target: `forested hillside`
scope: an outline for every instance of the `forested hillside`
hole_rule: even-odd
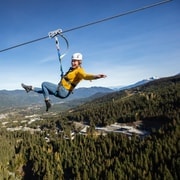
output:
[[[165,122],[172,120],[172,118],[176,118],[178,114],[179,110],[180,99],[180,75],[177,76],[160,79],[138,87],[131,89],[112,93],[81,106],[72,111],[74,113],[68,113],[66,118],[69,120],[79,121],[83,121],[92,125],[92,124],[102,126],[116,122],[131,122],[141,120],[145,126],[149,122]]]
[[[45,121],[36,122],[31,125],[40,127],[42,131],[33,133],[20,131],[8,132],[3,127],[0,131],[0,138],[1,142],[0,147],[0,176],[4,179],[31,179],[35,180],[74,179],[101,179],[105,180],[128,179],[180,179],[180,158],[179,154],[180,150],[180,117],[180,110],[179,106],[180,102],[180,75],[168,78],[160,79],[136,88],[123,91],[115,92],[94,100],[71,111],[59,114],[55,117],[47,116]],[[96,135],[95,126],[104,126],[116,122],[131,123],[139,120],[141,123],[140,129],[148,129],[152,133],[144,138],[135,135],[129,136],[118,133],[110,133],[106,135]],[[78,130],[73,125],[74,120],[91,125],[90,129],[86,135],[78,134]],[[64,133],[69,134],[73,129],[77,134],[74,139],[65,138]],[[58,133],[53,133],[58,129]]]

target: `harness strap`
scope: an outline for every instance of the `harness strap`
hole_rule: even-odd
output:
[[[55,38],[56,47],[59,61],[60,63],[61,78],[62,79],[64,75],[62,64],[62,59],[66,54],[69,48],[69,44],[67,39],[63,36],[62,31],[63,30],[59,29],[48,33],[49,37],[51,38]],[[65,40],[66,44],[66,49],[65,53],[61,55],[60,50],[59,41],[57,36],[59,35]]]
[[[67,81],[69,85],[70,84],[74,89],[76,86],[77,85],[71,82],[70,81],[66,76],[62,77],[66,80],[66,83]]]
[[[61,78],[62,78],[64,74],[62,66],[62,60],[60,50],[58,38],[57,36],[54,37],[55,39],[56,46],[58,57],[60,64]]]
[[[57,94],[59,95],[55,95],[61,98],[62,99],[64,99],[68,97],[72,92],[73,91],[69,91],[67,95],[66,96],[62,96],[58,94],[60,84],[59,86],[58,84]]]
[[[58,83],[57,91],[58,97],[63,98],[61,99],[67,98],[72,92],[73,94],[72,90],[69,90],[67,95],[66,96],[62,96],[58,94],[60,86],[62,86],[61,82],[62,80],[62,78],[59,84]],[[77,86],[69,81],[67,77],[63,77],[69,84],[70,82],[70,84],[74,89],[75,86]]]

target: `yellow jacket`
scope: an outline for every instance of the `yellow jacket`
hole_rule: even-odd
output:
[[[66,75],[62,78],[61,83],[65,89],[70,90],[68,91],[72,91],[77,84],[82,80],[84,79],[85,80],[91,80],[95,79],[94,75],[90,74],[86,74],[86,73],[82,67],[79,67],[75,69],[71,69],[65,74]]]

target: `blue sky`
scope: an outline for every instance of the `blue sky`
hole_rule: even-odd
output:
[[[180,0],[174,0],[162,5],[124,16],[101,23],[65,33],[64,36],[68,39],[70,47],[68,53],[63,59],[63,68],[66,72],[70,66],[71,55],[75,52],[80,52],[84,55],[83,66],[87,73],[97,74],[102,73],[106,74],[107,78],[94,81],[83,81],[77,87],[106,86],[104,87],[121,86],[132,84],[140,80],[154,76],[161,77],[171,76],[179,73],[180,61]],[[39,38],[47,36],[49,32],[60,28],[65,31],[82,25],[139,8],[158,2],[158,0],[103,0],[105,1],[97,0],[66,0],[62,1],[58,0],[2,0],[0,8],[0,37],[1,41],[0,46],[0,50]],[[0,90],[5,89],[10,90],[21,89],[21,83],[30,84],[34,86],[40,86],[43,81],[49,81],[54,83],[58,83],[60,76],[59,63],[55,46],[55,43],[53,39],[46,38],[46,39],[0,53]],[[65,50],[65,44],[63,40],[59,39],[62,52]]]

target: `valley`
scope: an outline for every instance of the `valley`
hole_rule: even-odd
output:
[[[1,141],[0,146],[0,176],[6,179],[86,179],[104,179],[107,177],[115,177],[110,179],[163,179],[174,179],[179,179],[179,124],[180,75],[173,77],[158,79],[134,88],[101,94],[82,99],[74,100],[62,103],[55,102],[49,112],[45,112],[45,107],[43,103],[35,103],[31,94],[25,101],[26,93],[22,97],[22,92],[15,93],[12,104],[12,99],[4,96],[4,100],[0,109],[0,137]],[[21,102],[16,106],[18,98],[21,98]]]
[[[33,114],[32,111],[36,112],[41,108],[39,107],[30,107],[28,108],[21,109],[19,110],[15,109],[11,109],[11,112],[4,113],[0,113],[0,127],[12,132],[17,131],[26,131],[31,133],[32,134],[39,132],[45,131],[49,132],[51,130],[46,128],[44,129],[40,128],[41,121],[42,122],[43,122],[47,121],[47,117],[51,116],[51,118],[58,116],[58,113],[51,112],[47,113],[38,114]],[[120,133],[125,134],[129,136],[135,135],[144,136],[149,134],[149,132],[145,130],[140,129],[141,122],[139,121],[140,122],[128,123],[116,123],[103,127],[98,127],[98,126],[94,128],[94,134],[99,135],[103,134],[104,136],[105,134],[114,132],[115,133]],[[73,134],[70,138],[74,138],[75,134],[87,135],[90,126],[85,123],[81,122],[74,122],[73,120],[73,124],[75,128],[74,131],[76,132],[71,132],[70,135]],[[56,130],[53,129],[54,135],[60,133],[62,133],[61,129],[56,128]]]

